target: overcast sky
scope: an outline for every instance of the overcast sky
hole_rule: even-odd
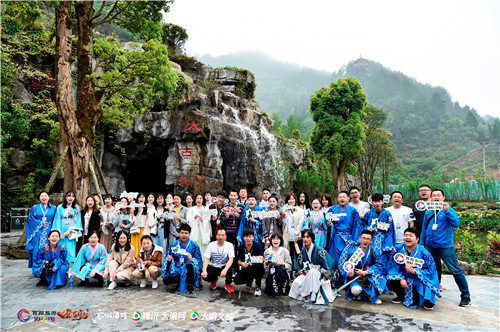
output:
[[[482,115],[500,116],[499,55],[499,0],[443,1],[367,0],[360,1],[306,0],[176,0],[165,18],[166,22],[177,24],[187,29],[190,38],[186,44],[187,53],[193,55],[222,55],[244,50],[256,50],[270,54],[276,59],[326,71],[336,71],[343,65],[362,56],[417,79],[421,82],[443,87],[449,91],[453,100],[476,109]]]

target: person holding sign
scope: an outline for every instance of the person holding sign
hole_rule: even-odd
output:
[[[221,222],[222,209],[223,209],[226,203],[225,202],[227,195],[226,191],[222,190],[217,193],[217,201],[213,203],[209,206],[209,210],[215,210],[217,211],[216,215],[211,216],[210,222],[211,222],[212,231],[211,240],[214,241],[216,240],[216,236],[217,232],[220,228],[225,230],[225,226]]]
[[[322,304],[326,305],[334,299],[331,296],[331,283],[335,266],[335,261],[325,250],[319,247],[314,243],[315,237],[314,233],[311,229],[306,229],[301,232],[303,242],[303,246],[295,264],[295,268],[299,271],[298,276],[291,285],[289,296],[295,299],[316,304]]]
[[[203,265],[203,261],[199,247],[194,241],[190,240],[191,227],[187,224],[181,224],[179,230],[179,240],[174,241],[170,246],[167,256],[164,259],[162,267],[162,272],[163,281],[165,285],[177,284],[178,290],[181,292],[187,292],[192,293],[194,290],[193,285],[200,289],[202,288],[201,274]]]
[[[268,211],[264,211],[261,217],[262,221],[262,225],[263,241],[265,244],[265,248],[268,248],[270,245],[270,238],[275,232],[281,236],[283,235],[283,221],[284,213],[278,209],[278,200],[277,196],[273,194],[269,199],[270,207]]]
[[[210,290],[216,289],[218,276],[225,277],[225,290],[230,293],[234,293],[234,289],[231,285],[233,272],[232,266],[234,258],[234,249],[232,244],[226,241],[226,231],[220,228],[217,232],[217,240],[210,243],[207,247],[204,257],[202,276],[203,280],[210,282]]]
[[[283,211],[285,214],[284,218],[283,239],[284,241],[283,246],[288,250],[291,256],[292,264],[293,264],[296,253],[295,248],[295,243],[297,243],[301,248],[302,242],[300,235],[304,218],[304,211],[297,206],[297,198],[295,194],[291,192],[286,194],[285,200],[286,204],[283,207]]]
[[[396,243],[399,244],[403,243],[404,230],[409,227],[414,227],[415,218],[412,209],[406,206],[402,206],[403,200],[403,193],[399,191],[395,191],[391,193],[391,200],[393,204],[392,206],[387,208],[393,218],[393,221],[395,229],[395,235]]]
[[[234,282],[237,285],[246,283],[246,288],[251,290],[254,278],[256,286],[254,293],[255,296],[261,296],[261,288],[262,278],[264,274],[263,257],[263,250],[261,245],[254,241],[255,236],[253,230],[247,227],[243,232],[244,243],[239,246],[237,252],[237,256],[238,264],[241,268],[235,277]]]
[[[211,231],[210,217],[207,212],[208,210],[204,205],[204,199],[203,194],[199,193],[195,195],[195,204],[197,204],[189,209],[186,215],[187,222],[191,227],[192,230],[189,238],[196,242],[200,248],[201,254],[204,255],[208,244],[210,243],[211,234],[212,230]]]
[[[415,217],[414,227],[416,227],[420,235],[422,231],[423,219],[426,211],[425,206],[422,209],[420,206],[421,202],[426,203],[431,201],[431,190],[430,186],[426,184],[422,184],[419,188],[419,193],[420,201],[417,201],[415,205],[412,209]]]
[[[187,223],[186,217],[188,209],[181,205],[182,199],[179,194],[174,194],[173,199],[174,207],[169,211],[164,213],[164,217],[166,221],[166,224],[169,224],[168,237],[168,242],[167,247],[171,245],[175,241],[179,238],[180,234],[179,233],[181,225]],[[167,229],[165,229],[165,233],[167,233]]]
[[[445,200],[444,192],[439,189],[434,189],[431,194],[433,204],[436,208],[427,210],[424,216],[421,237],[421,244],[425,246],[431,253],[435,261],[437,269],[439,282],[441,281],[441,258],[452,274],[461,293],[461,297],[460,306],[470,306],[471,302],[469,289],[467,281],[463,271],[459,266],[454,247],[454,242],[453,237],[455,228],[459,227],[460,221],[456,212]],[[433,205],[428,203],[429,206]]]
[[[257,206],[257,200],[255,194],[249,194],[247,198],[247,206],[244,210],[242,215],[237,237],[237,240],[241,243],[243,243],[243,230],[247,228],[254,229],[255,239],[258,243],[262,243],[263,235],[262,226],[262,222],[259,216],[259,212],[263,210],[261,207]]]
[[[47,191],[42,191],[39,195],[40,203],[31,207],[27,220],[26,229],[26,243],[25,247],[28,252],[28,268],[32,268],[34,257],[38,253],[40,248],[45,248],[45,245],[49,242],[47,237],[51,229],[53,219],[56,213],[56,207],[50,204],[49,200],[50,198]]]
[[[292,263],[289,251],[283,247],[283,239],[280,235],[275,233],[271,237],[271,244],[273,245],[264,252],[265,265],[268,269],[268,275],[266,279],[266,284],[265,293],[272,296],[281,295],[287,295],[289,291],[289,281],[290,279],[289,274],[292,268]]]
[[[395,248],[395,237],[393,220],[389,211],[385,210],[383,206],[384,202],[384,196],[380,193],[376,193],[371,196],[374,208],[367,212],[362,220],[365,229],[367,229],[373,233],[373,242],[372,246],[376,253],[376,254],[380,259],[384,267],[386,266],[391,254]]]
[[[374,304],[382,304],[382,301],[377,297],[387,290],[386,281],[384,274],[385,266],[383,266],[379,258],[371,246],[373,238],[373,233],[367,230],[363,230],[359,238],[360,245],[353,247],[344,249],[339,261],[339,267],[344,284],[358,276],[359,278],[351,283],[346,289],[346,299],[351,300],[361,298],[365,301],[369,300]]]
[[[320,248],[324,249],[327,242],[327,231],[328,227],[325,218],[325,214],[322,210],[321,204],[319,199],[313,199],[312,204],[312,211],[310,211],[309,217],[303,220],[302,229],[310,229],[314,232],[315,236],[315,244]],[[330,228],[334,227],[332,223]]]
[[[76,202],[75,192],[69,191],[65,194],[63,203],[58,206],[56,212],[53,223],[52,228],[60,231],[61,235],[60,244],[65,246],[67,253],[67,259],[71,266],[76,258],[76,253],[77,239],[82,236],[82,226],[80,214],[80,208]]]
[[[392,281],[390,283],[391,288],[398,296],[391,301],[394,303],[401,303],[410,308],[415,309],[422,305],[426,310],[433,310],[435,303],[435,296],[440,297],[439,284],[436,268],[433,257],[428,250],[418,243],[419,239],[418,230],[413,227],[405,229],[404,236],[404,243],[397,246],[396,252],[390,260],[388,268],[387,279]]]
[[[357,210],[348,204],[349,200],[348,191],[340,191],[337,196],[338,205],[332,207],[328,210],[327,217],[327,222],[333,224],[332,231],[331,240],[328,247],[328,251],[333,258],[334,258],[337,262],[346,246],[353,246],[357,243],[361,230],[361,221]]]
[[[141,244],[142,246],[135,260],[136,269],[133,271],[132,276],[140,280],[140,287],[145,289],[148,279],[152,278],[152,289],[158,288],[157,278],[161,275],[161,271],[163,254],[163,247],[154,243],[152,237],[149,235],[144,235],[141,239]]]

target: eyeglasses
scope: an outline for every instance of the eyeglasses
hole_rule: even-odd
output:
[[[419,192],[421,192],[432,191],[430,189],[420,189]]]

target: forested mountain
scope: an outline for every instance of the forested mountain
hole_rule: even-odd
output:
[[[394,134],[391,139],[395,145],[397,155],[403,166],[401,173],[408,177],[418,176],[426,178],[435,176],[443,165],[451,162],[477,147],[483,142],[494,146],[499,144],[500,126],[498,118],[481,118],[473,108],[462,106],[456,101],[452,101],[445,88],[419,83],[414,79],[385,67],[381,64],[361,58],[351,62],[334,73],[315,70],[277,61],[262,53],[247,52],[216,57],[206,56],[200,57],[201,61],[213,66],[233,65],[251,70],[255,74],[257,83],[256,98],[261,105],[263,110],[271,114],[277,113],[283,121],[291,114],[310,124],[310,115],[308,111],[309,97],[318,89],[342,77],[353,76],[361,82],[367,94],[369,103],[384,110],[388,115],[385,127]],[[497,149],[487,156],[486,169],[498,168],[499,154]]]

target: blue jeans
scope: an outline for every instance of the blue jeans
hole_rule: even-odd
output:
[[[435,248],[428,246],[426,247],[432,255],[435,262],[438,273],[439,282],[441,282],[441,259],[442,259],[452,274],[459,289],[461,293],[461,298],[470,298],[470,295],[467,281],[463,271],[458,264],[458,262],[455,251],[454,247],[446,248]]]

